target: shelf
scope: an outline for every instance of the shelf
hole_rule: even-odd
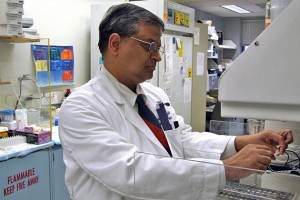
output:
[[[11,84],[11,82],[0,82],[0,85],[6,85]]]
[[[231,40],[223,40],[223,44],[218,46],[219,49],[236,49],[237,47],[235,43]]]
[[[4,42],[17,43],[27,43],[36,42],[40,42],[40,38],[28,38],[12,37],[4,36],[0,36],[0,42]]]
[[[218,38],[213,36],[207,39],[210,41],[218,41]]]
[[[206,112],[213,112],[213,110],[215,106],[216,105],[210,105],[212,106],[207,106],[206,108]]]
[[[208,40],[213,41],[217,41],[218,39],[218,38],[210,36],[209,35]]]
[[[50,97],[46,105],[41,105],[38,103],[32,102],[33,104],[29,106],[25,105],[19,106],[22,102],[23,98],[17,94],[17,108],[32,108],[32,110],[27,109],[29,117],[30,114],[30,121],[28,117],[28,126],[34,124],[44,129],[45,127],[49,128],[52,134],[52,118],[51,101]],[[26,37],[16,37],[4,36],[0,36],[0,43],[16,44],[20,44],[22,43],[26,46],[31,43],[38,43],[44,40],[46,41],[42,42],[47,44],[47,59],[50,60],[50,39],[48,38]],[[21,90],[21,86],[19,80],[15,79],[11,81],[1,79],[4,81],[0,81],[0,87],[7,85],[12,86],[14,91],[18,90]],[[48,88],[47,92],[51,94],[50,77],[50,62],[47,62],[47,66],[48,84]],[[9,57],[7,57],[7,61],[8,60],[14,59],[14,56],[10,53],[14,53],[14,51],[9,51]],[[38,93],[40,93],[38,85],[36,83]],[[10,73],[17,69],[10,69],[12,70],[7,72]],[[28,53],[32,51],[27,48]],[[6,48],[7,46],[5,45],[2,47]],[[50,133],[50,141],[52,137]],[[0,66],[2,64],[0,61]],[[46,90],[43,91],[46,92]],[[25,95],[22,96],[25,97]],[[5,77],[0,77],[3,78]]]

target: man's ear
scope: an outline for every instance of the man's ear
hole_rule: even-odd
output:
[[[119,51],[120,44],[121,40],[121,37],[116,33],[114,33],[110,35],[108,45],[108,50],[114,55],[118,55]]]

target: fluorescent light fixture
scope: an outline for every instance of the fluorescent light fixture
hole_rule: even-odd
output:
[[[251,12],[235,5],[221,5],[221,7],[228,9],[234,12],[242,14],[251,13]]]

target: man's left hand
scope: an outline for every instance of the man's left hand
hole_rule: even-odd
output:
[[[281,155],[283,154],[288,145],[289,144],[293,142],[293,137],[292,132],[289,128],[284,130],[280,130],[276,131],[270,130],[262,131],[262,132],[250,135],[238,136],[235,141],[235,146],[237,151],[241,150],[244,147],[248,144],[258,144],[265,145],[269,147],[269,149],[273,151],[273,153],[278,153]]]

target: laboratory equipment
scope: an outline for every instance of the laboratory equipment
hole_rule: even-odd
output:
[[[297,194],[293,193],[283,192],[275,190],[263,188],[256,188],[258,187],[242,184],[238,183],[240,182],[232,181],[228,181],[224,189],[218,191],[217,197],[216,200],[238,199],[249,200],[267,200],[265,199],[272,200],[293,200],[297,199]]]
[[[26,137],[24,136],[12,136],[14,137],[9,137],[1,139],[0,140],[0,150],[4,150],[4,151],[12,149],[14,146],[26,144]]]
[[[299,91],[300,80],[298,76],[300,72],[299,64],[300,60],[299,54],[300,50],[300,38],[298,37],[300,28],[300,13],[298,9],[300,6],[300,1],[294,0],[281,13],[250,45],[232,64],[220,77],[219,86],[219,100],[221,103],[221,115],[224,117],[237,117],[253,119],[264,120],[264,130],[271,129],[275,130],[288,128],[292,130],[294,137],[294,141],[290,146],[299,148],[300,138],[300,95]],[[276,173],[268,174],[266,173],[262,175],[260,184],[271,189],[279,190],[283,190],[287,192],[298,193],[300,180],[299,176],[291,176],[280,173]]]
[[[299,53],[300,51],[300,39],[299,35],[300,25],[299,21],[300,17],[300,13],[298,9],[300,6],[300,1],[295,0],[291,2],[287,8],[278,16],[276,20],[255,39],[250,45],[247,50],[243,52],[221,76],[219,83],[219,100],[222,106],[221,114],[225,117],[234,117],[288,121],[300,122],[300,93],[298,92],[300,83],[299,75],[300,71],[299,65],[300,61]]]

